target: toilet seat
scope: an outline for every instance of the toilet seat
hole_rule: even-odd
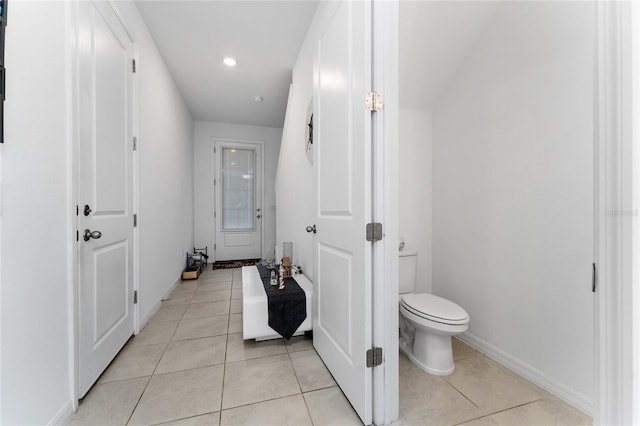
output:
[[[406,294],[401,297],[401,303],[402,307],[412,314],[429,321],[450,325],[464,325],[469,323],[469,316],[465,310],[455,303],[443,298],[427,293],[421,293],[419,294]]]

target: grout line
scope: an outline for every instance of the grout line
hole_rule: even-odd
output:
[[[476,408],[481,409],[477,404],[476,404],[460,390],[455,386],[446,380],[441,378],[442,381],[450,386],[461,395],[475,406]]]
[[[538,399],[521,404],[493,412],[471,419],[465,421],[461,423],[458,423],[454,426],[462,425],[462,424],[477,420],[508,411],[528,405],[532,404],[539,401],[543,399],[544,398],[539,398],[541,399]]]

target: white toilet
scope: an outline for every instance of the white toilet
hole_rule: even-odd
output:
[[[446,299],[426,293],[415,294],[417,251],[399,251],[400,289],[400,348],[411,360],[415,364],[428,373],[436,375],[448,375],[454,372],[455,366],[453,361],[451,337],[467,331],[470,318],[466,311],[458,305]]]

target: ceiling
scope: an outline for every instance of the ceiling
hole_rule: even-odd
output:
[[[400,1],[400,103],[402,107],[431,110],[459,68],[472,51],[476,42],[493,17],[499,2],[495,1],[448,1]]]
[[[231,1],[137,0],[136,4],[147,25],[195,120],[212,121],[273,127],[283,127],[284,118],[292,69],[319,1],[306,0],[288,1]],[[227,55],[237,59],[237,65],[231,68],[223,64],[223,60]],[[253,101],[256,96],[263,96],[264,100],[261,104]]]

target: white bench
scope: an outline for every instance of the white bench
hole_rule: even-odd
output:
[[[262,282],[256,266],[244,266],[242,270],[243,294],[243,340],[256,339],[256,341],[282,338],[268,324],[268,305],[267,296]],[[311,282],[302,274],[297,274],[292,277],[305,292],[307,317],[293,335],[300,335],[312,329],[312,307],[313,287]]]

